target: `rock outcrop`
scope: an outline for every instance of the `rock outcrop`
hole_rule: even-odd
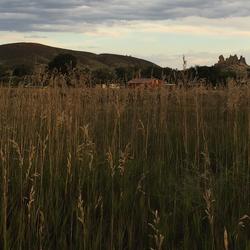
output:
[[[222,54],[219,58],[218,63],[217,63],[214,65],[218,70],[224,74],[228,74],[234,76],[238,79],[249,79],[250,77],[250,67],[247,63],[245,57],[241,56],[240,57],[239,59],[237,55],[230,55],[226,60]]]
[[[241,56],[239,60],[240,63],[246,65],[247,65],[245,57]]]
[[[219,60],[217,64],[215,65],[220,66],[233,66],[238,65],[247,66],[246,60],[245,57],[241,56],[239,59],[237,55],[232,56],[231,54],[230,57],[229,57],[225,59],[223,55],[222,54],[219,58]]]

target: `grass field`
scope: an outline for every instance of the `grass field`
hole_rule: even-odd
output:
[[[79,250],[145,250],[149,249],[162,250],[211,250],[250,249],[250,176],[250,87],[230,87],[226,89],[216,90],[202,88],[180,89],[129,90],[95,89],[52,89],[0,88],[0,190],[1,194],[0,211],[0,248],[4,250],[34,250]]]

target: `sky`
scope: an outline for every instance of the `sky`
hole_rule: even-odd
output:
[[[199,65],[213,65],[218,59],[219,55],[228,56],[232,54],[244,55],[250,64],[250,0],[59,0],[0,0],[0,44],[19,42],[34,42],[64,48],[101,53],[112,53],[133,56],[146,59],[165,67],[182,68],[182,56],[185,55],[188,66]]]

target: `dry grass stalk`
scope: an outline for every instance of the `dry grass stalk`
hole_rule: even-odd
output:
[[[211,189],[210,188],[204,191],[203,198],[206,204],[206,208],[205,210],[206,216],[208,220],[210,228],[212,238],[213,242],[213,249],[215,249],[215,240],[214,223],[214,207],[215,199],[213,197],[213,193]]]
[[[248,227],[250,224],[250,217],[247,215],[245,215],[241,217],[238,221],[236,232],[236,242],[239,238],[241,233],[247,229],[247,225]]]
[[[108,164],[112,178],[114,177],[115,173],[116,167],[114,163],[113,155],[111,151],[111,148],[109,148],[109,151],[107,153],[107,158]]]
[[[127,163],[131,158],[130,153],[130,149],[131,145],[130,143],[126,145],[124,152],[121,152],[120,155],[119,163],[118,168],[120,172],[120,173],[123,177],[125,170],[125,168]]]
[[[33,185],[32,185],[29,195],[27,207],[28,209],[28,220],[30,223],[31,216],[31,211],[33,202],[34,204],[35,198],[35,190]]]
[[[226,227],[224,229],[224,246],[225,250],[229,250],[229,242],[228,235]]]
[[[7,228],[7,224],[8,206],[8,176],[7,161],[6,154],[6,150],[5,148],[5,153],[1,148],[0,153],[0,162],[2,166],[2,188],[3,192],[2,197],[2,206],[3,219],[2,224],[3,230],[2,228],[3,236],[3,248],[4,250],[8,250]]]
[[[153,238],[154,246],[149,249],[154,250],[163,250],[163,245],[164,239],[165,237],[161,234],[160,229],[160,218],[158,210],[156,210],[152,212],[153,217],[153,221],[152,223],[148,223],[149,227],[153,230],[151,231],[154,233],[149,235],[152,240]]]
[[[118,91],[97,89],[71,89],[61,88],[34,89],[18,88],[0,89],[0,168],[2,197],[0,207],[1,234],[0,239],[4,250],[14,249],[46,249],[57,245],[62,249],[144,249],[192,249],[211,249],[218,245],[226,250],[231,249],[230,233],[231,223],[241,210],[248,210],[249,184],[249,146],[247,131],[249,132],[249,87],[240,88],[235,86],[230,89],[183,89],[138,90],[122,89]],[[247,242],[249,217],[245,215],[238,221],[232,242],[243,249]],[[152,222],[145,226],[151,207],[158,207],[164,214],[160,216],[158,211],[154,211]],[[224,230],[224,246],[221,235],[214,232],[221,232],[221,219],[227,221],[227,226]],[[203,220],[204,209],[209,226],[204,227]],[[220,163],[220,169],[213,171],[213,162]],[[200,185],[196,185],[203,171],[205,173]],[[167,223],[162,223],[166,215],[171,213]],[[166,247],[165,232],[169,232]],[[147,241],[149,228],[152,237]],[[219,209],[215,211],[215,193],[217,205]],[[186,228],[180,233],[180,225]],[[231,100],[235,105],[229,107]],[[196,120],[196,126],[192,123]]]

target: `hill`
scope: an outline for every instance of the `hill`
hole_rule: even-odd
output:
[[[53,58],[57,55],[63,53],[69,53],[76,57],[78,61],[79,66],[88,67],[92,69],[107,67],[115,68],[116,67],[122,67],[135,66],[141,68],[151,67],[153,66],[158,67],[157,65],[148,61],[141,59],[129,56],[118,55],[112,54],[96,54],[88,52],[77,51],[65,49],[57,48],[40,44],[32,43],[16,43],[10,44],[0,45],[0,63],[7,66],[11,68],[17,65],[25,64],[26,65],[42,64],[46,64]]]
[[[218,63],[212,66],[204,66],[190,67],[185,73],[181,70],[174,70],[170,68],[163,68],[151,62],[141,59],[129,56],[110,54],[96,54],[88,52],[78,51],[59,48],[33,43],[16,43],[12,44],[0,45],[0,76],[1,80],[5,79],[7,82],[12,71],[16,77],[32,74],[37,68],[39,70],[49,63],[53,58],[59,54],[70,54],[76,57],[78,62],[77,67],[80,68],[87,68],[91,69],[90,78],[97,83],[106,82],[114,80],[118,80],[121,82],[127,82],[132,79],[139,76],[146,78],[154,77],[160,79],[165,79],[167,83],[186,84],[186,82],[196,83],[200,81],[215,85],[220,84],[226,84],[229,78],[237,80],[240,83],[250,79],[250,67],[246,62],[245,58],[241,56],[239,59],[237,55],[226,58],[220,55]]]

